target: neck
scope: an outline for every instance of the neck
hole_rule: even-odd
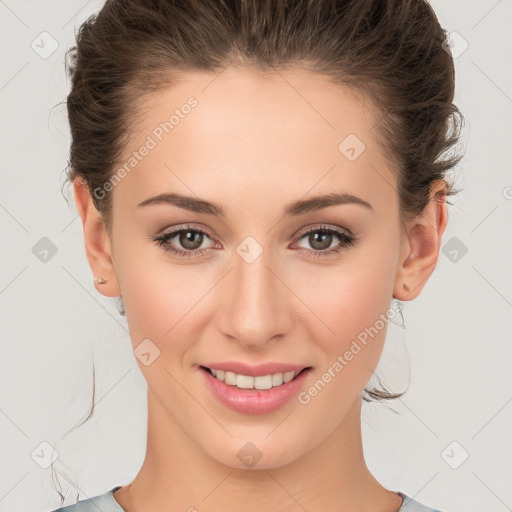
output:
[[[369,471],[364,460],[360,423],[361,399],[356,400],[337,428],[318,446],[298,459],[281,467],[268,469],[236,469],[215,461],[196,444],[164,410],[159,402],[148,390],[148,440],[145,460],[138,474],[130,484],[116,491],[115,498],[126,512],[155,512],[159,510],[202,510],[210,512],[233,510],[244,512],[255,509],[255,503],[258,509],[285,512],[304,510],[370,511],[395,512],[401,506],[401,498],[395,493],[384,488]],[[164,417],[170,421],[161,421]]]

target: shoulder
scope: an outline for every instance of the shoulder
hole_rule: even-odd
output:
[[[397,492],[402,498],[403,496],[403,501],[401,506],[397,512],[442,512],[438,510],[431,508],[416,501],[402,492]]]
[[[116,486],[105,493],[85,500],[78,501],[77,503],[60,508],[51,512],[99,512],[97,511],[106,512],[125,512],[124,510],[115,499],[113,495],[114,491],[120,488]]]

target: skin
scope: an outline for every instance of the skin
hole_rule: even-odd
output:
[[[93,205],[90,192],[75,179],[75,199],[82,219],[86,252],[94,276],[106,278],[107,284],[95,284],[99,292],[110,297],[122,295],[134,350],[147,337],[159,348],[160,354],[148,367],[136,359],[148,386],[148,433],[146,458],[134,481],[115,492],[115,498],[127,512],[167,510],[238,511],[260,510],[283,511],[397,511],[402,498],[382,486],[371,474],[364,460],[361,433],[361,392],[377,366],[385,339],[385,327],[305,406],[295,398],[271,414],[246,415],[227,408],[208,391],[196,366],[210,361],[239,360],[254,364],[270,361],[298,363],[314,367],[303,389],[307,389],[348,349],[356,336],[388,310],[393,296],[401,301],[416,299],[434,269],[447,219],[446,202],[433,200],[446,189],[443,180],[432,183],[431,200],[421,215],[401,225],[395,175],[371,131],[379,114],[349,89],[329,84],[324,77],[299,69],[268,74],[233,66],[220,74],[186,73],[178,83],[144,100],[144,112],[126,148],[126,156],[141,146],[154,128],[193,95],[199,104],[114,188],[111,233]],[[164,229],[189,224],[212,231],[214,237],[205,236],[201,247],[208,251],[198,258],[178,258],[151,241]],[[296,217],[283,217],[283,208],[288,202],[334,192],[349,192],[369,202],[374,210],[355,204],[338,205]],[[322,252],[301,233],[320,224],[350,230],[359,241],[341,251],[313,258],[306,251]],[[166,204],[138,207],[139,202],[163,192],[181,193],[221,204],[226,210],[225,220]],[[346,135],[355,133],[367,149],[351,163],[337,148]],[[248,235],[254,238],[264,251],[253,263],[247,263],[235,250]],[[263,454],[257,464],[249,469],[236,455],[249,440]],[[322,247],[337,247],[341,243],[335,236]],[[171,244],[177,249],[187,250],[176,236]]]

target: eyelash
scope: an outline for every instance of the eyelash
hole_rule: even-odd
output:
[[[302,249],[309,256],[314,258],[323,257],[334,253],[338,253],[347,248],[353,246],[357,243],[358,239],[354,236],[346,233],[340,229],[320,225],[306,231],[299,236],[298,241],[302,239],[311,233],[319,232],[323,234],[332,234],[341,242],[337,247],[325,250]],[[186,258],[195,257],[199,257],[209,250],[209,248],[193,250],[176,250],[166,243],[171,239],[183,232],[189,232],[200,233],[207,236],[211,239],[212,237],[210,233],[202,229],[195,228],[187,225],[181,228],[174,230],[152,239],[156,244],[164,250],[177,256]]]

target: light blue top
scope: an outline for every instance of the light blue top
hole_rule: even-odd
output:
[[[117,486],[101,495],[80,501],[72,505],[57,509],[51,512],[126,512],[114,498],[113,493],[122,486]],[[423,505],[398,490],[397,494],[404,499],[401,506],[397,512],[439,512],[441,511]]]

